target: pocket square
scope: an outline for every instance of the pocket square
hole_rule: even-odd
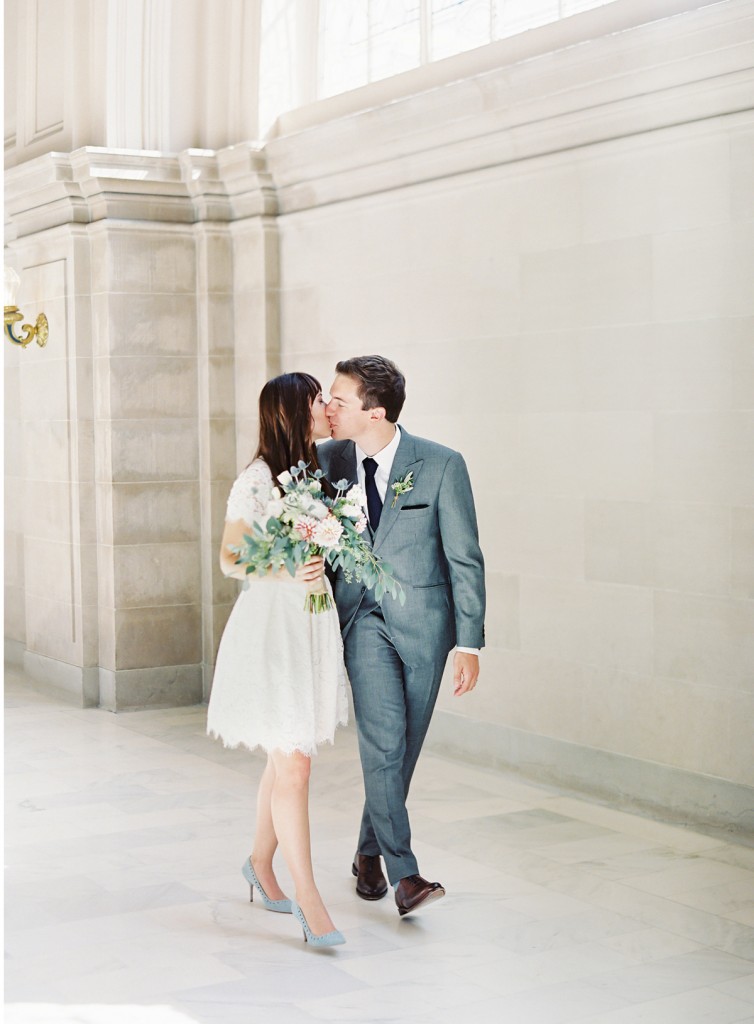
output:
[[[415,505],[406,505],[402,506],[401,511],[412,510],[419,510],[428,508],[430,506],[427,504],[417,504]]]

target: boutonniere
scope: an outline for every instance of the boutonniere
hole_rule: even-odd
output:
[[[399,498],[403,495],[413,490],[413,473],[411,470],[402,480],[398,480],[391,484],[391,488],[394,492],[394,497],[390,508],[394,508]]]

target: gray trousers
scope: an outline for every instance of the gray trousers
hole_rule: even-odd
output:
[[[411,833],[406,804],[411,779],[430,723],[448,653],[440,650],[423,654],[422,663],[415,666],[406,664],[398,654],[379,607],[375,607],[353,624],[345,639],[345,660],[352,688],[366,798],[357,851],[366,855],[383,855],[391,885],[419,870],[411,847]]]

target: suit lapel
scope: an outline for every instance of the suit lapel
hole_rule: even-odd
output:
[[[328,478],[330,482],[333,486],[342,479],[346,479],[349,487],[358,482],[356,466],[355,447],[353,442],[349,441],[340,452],[334,454],[329,467]]]
[[[375,533],[373,546],[376,551],[383,542],[397,520],[401,507],[408,497],[408,492],[397,497],[392,489],[392,484],[405,478],[409,472],[413,473],[412,483],[414,484],[423,463],[422,459],[416,460],[414,439],[401,428],[401,437],[391,470],[390,478],[378,527]]]

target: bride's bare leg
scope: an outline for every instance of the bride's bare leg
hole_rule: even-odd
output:
[[[275,770],[271,804],[274,826],[286,864],[294,882],[296,893],[295,897],[313,933],[318,935],[332,931],[335,927],[325,907],[314,881],[312,865],[308,806],[311,759],[299,753],[287,755],[274,751],[271,755]]]
[[[278,840],[273,823],[271,808],[271,799],[275,776],[275,766],[269,755],[260,783],[257,797],[256,828],[251,860],[254,871],[268,897],[272,900],[284,899],[285,895],[278,884],[273,870],[272,861],[278,845]]]

